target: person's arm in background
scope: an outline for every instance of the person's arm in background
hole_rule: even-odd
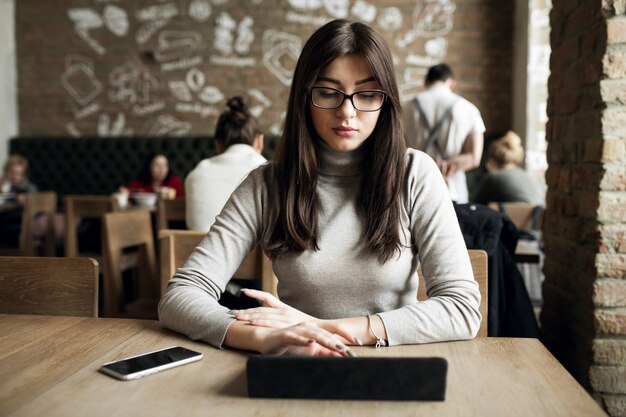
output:
[[[473,132],[468,135],[462,147],[462,152],[458,155],[438,163],[443,176],[447,179],[459,171],[467,171],[475,168],[480,165],[484,143],[484,136],[482,132],[481,133]]]

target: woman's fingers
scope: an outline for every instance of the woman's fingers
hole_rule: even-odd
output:
[[[241,289],[242,292],[247,296],[255,299],[259,301],[264,305],[270,307],[282,307],[287,306],[277,298],[271,294],[266,292],[257,290],[249,289]]]
[[[277,330],[272,333],[268,339],[267,351],[264,353],[287,354],[312,355],[335,356],[357,356],[341,340],[338,336],[334,335],[326,330],[319,327],[313,322],[304,322],[291,327]]]

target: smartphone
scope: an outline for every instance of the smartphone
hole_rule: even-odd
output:
[[[106,374],[122,380],[130,380],[135,379],[188,363],[198,361],[203,358],[203,354],[180,346],[175,346],[143,354],[104,364],[99,370]]]

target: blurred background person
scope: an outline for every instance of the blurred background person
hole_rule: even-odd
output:
[[[148,155],[143,165],[138,177],[130,182],[127,187],[121,186],[118,191],[126,194],[135,192],[152,193],[157,193],[168,198],[180,197],[184,196],[184,192],[181,178],[173,173],[170,167],[168,158],[165,154],[159,153]]]
[[[228,109],[219,116],[214,136],[215,146],[218,155],[201,161],[190,173],[185,179],[186,199],[186,217],[187,227],[192,230],[208,231],[232,193],[246,176],[253,170],[268,161],[260,154],[263,148],[263,135],[259,129],[257,119],[250,114],[249,110],[242,97],[236,96],[229,99],[227,103]]]
[[[32,183],[28,180],[28,162],[26,158],[18,154],[14,154],[9,156],[4,165],[2,178],[0,178],[0,191],[7,197],[2,200],[6,203],[13,206],[12,208],[3,210],[0,214],[0,242],[4,245],[14,246],[18,244],[23,212],[22,206],[25,200],[26,193],[37,192],[37,186]]]
[[[452,92],[456,85],[456,80],[452,70],[447,64],[443,63],[429,68],[425,81],[426,90],[419,93],[412,99],[403,103],[405,136],[408,147],[420,150],[431,156],[437,163],[442,174],[446,180],[452,200],[460,204],[468,202],[468,190],[465,172],[479,166],[483,149],[485,126],[479,111],[472,103]]]
[[[524,160],[524,151],[520,137],[510,130],[502,137],[491,143],[488,148],[487,170],[489,171],[472,193],[471,201],[480,204],[486,204],[490,202],[524,202],[543,206],[544,200],[544,193],[537,181],[524,170],[521,166]]]

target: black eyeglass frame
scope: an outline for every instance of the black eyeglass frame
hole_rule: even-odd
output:
[[[344,103],[346,99],[349,99],[352,105],[357,111],[366,112],[375,112],[380,110],[384,105],[388,95],[385,91],[378,89],[373,89],[357,91],[351,94],[347,94],[341,90],[336,88],[323,86],[312,86],[307,89],[307,93],[312,104],[317,108],[328,110],[335,110],[340,108]],[[327,89],[335,91],[341,93],[343,96],[343,98],[339,104],[335,107],[322,107],[316,104],[313,100],[313,89]],[[374,110],[362,110],[357,107],[354,102],[353,96],[362,93],[380,93],[384,96],[380,107]]]

